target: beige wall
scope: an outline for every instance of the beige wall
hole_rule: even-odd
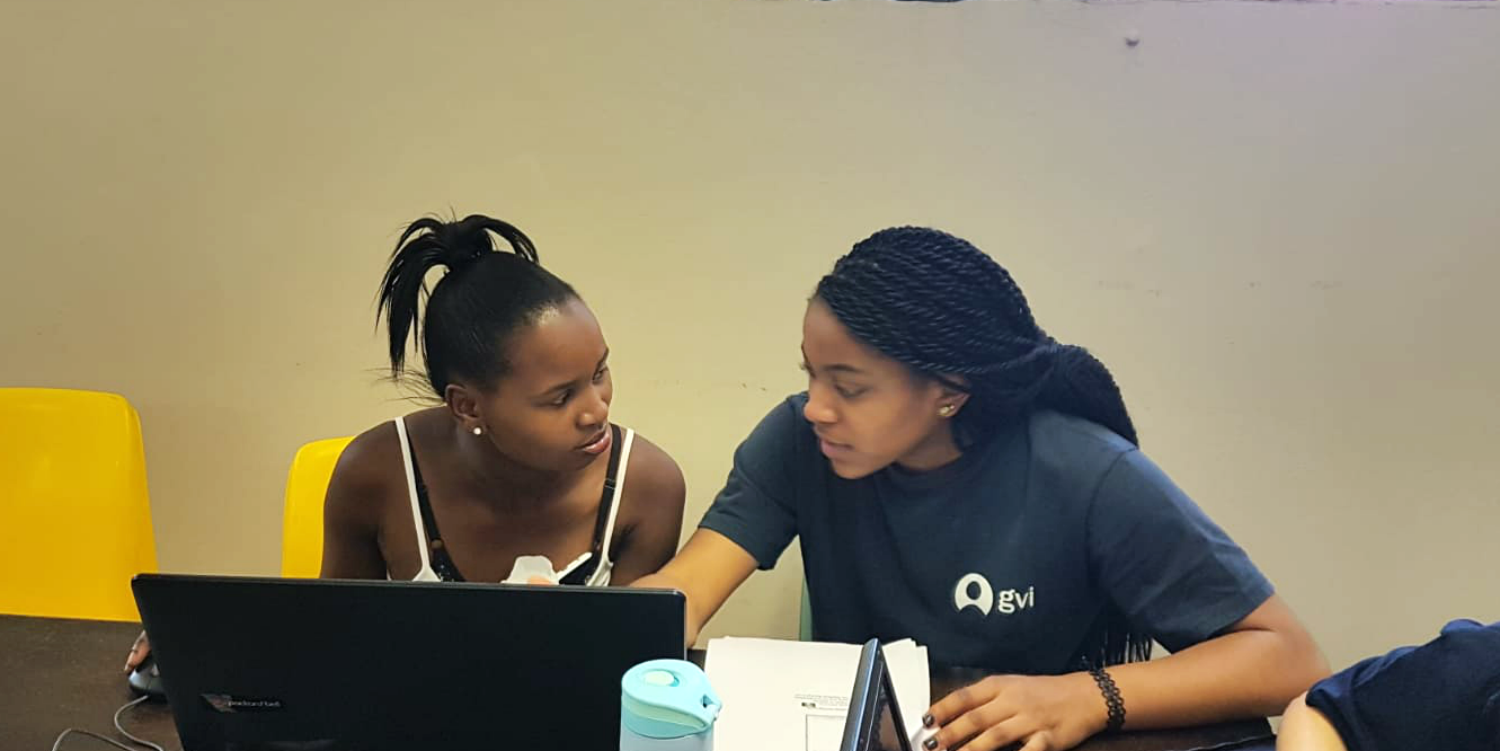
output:
[[[733,446],[775,400],[796,388],[800,305],[819,274],[853,241],[886,224],[931,223],[968,236],[1012,268],[1054,334],[1092,347],[1117,371],[1151,454],[1253,553],[1340,663],[1430,633],[1449,616],[1500,617],[1494,558],[1482,554],[1500,524],[1500,357],[1496,350],[1500,156],[1500,4],[970,2],[960,5],[739,0],[463,2],[22,2],[0,1],[0,223],[6,228],[0,313],[0,383],[87,387],[126,393],[144,419],[161,560],[166,569],[242,573],[276,571],[281,484],[294,447],[308,439],[355,432],[406,408],[378,378],[383,346],[372,331],[374,288],[398,226],[425,211],[491,212],[518,222],[599,312],[616,353],[617,415],[672,451],[686,470],[695,521],[723,478]],[[739,593],[713,631],[789,634],[795,626],[797,559]]]

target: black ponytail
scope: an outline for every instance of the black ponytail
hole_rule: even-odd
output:
[[[971,395],[954,419],[956,437],[964,447],[990,439],[1000,427],[1039,409],[1050,409],[1093,421],[1138,446],[1138,435],[1113,376],[1101,362],[1083,348],[1058,343],[1037,325],[1025,296],[1007,271],[986,254],[961,238],[930,228],[905,227],[882,230],[855,245],[818,284],[816,295],[857,338],[916,371]],[[1110,608],[1079,658],[1092,664],[1131,661],[1149,658],[1150,638],[1135,632],[1117,609]]]
[[[522,231],[505,221],[473,214],[457,222],[427,217],[411,223],[400,236],[381,284],[377,312],[387,325],[391,375],[398,380],[406,373],[409,341],[415,339],[423,356],[427,381],[439,399],[455,379],[469,379],[487,387],[510,368],[505,355],[509,335],[520,325],[532,322],[539,313],[578,296],[573,288],[540,266],[534,244]],[[428,273],[440,265],[447,271],[428,294],[426,279]],[[512,252],[496,252],[494,237],[504,238]]]

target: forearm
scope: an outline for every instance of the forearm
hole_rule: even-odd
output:
[[[698,600],[691,593],[691,586],[669,571],[670,565],[657,572],[641,577],[630,583],[629,587],[675,590],[683,594],[685,601],[684,627],[685,643],[688,648],[692,648],[701,630],[713,613],[700,613],[697,608]]]
[[[658,572],[636,580],[631,586],[673,589],[682,592],[686,598],[685,631],[688,646],[694,645],[702,628],[713,616],[733,592],[756,568],[755,559],[733,542],[716,532],[700,529],[689,540],[678,554]]]
[[[1159,660],[1111,667],[1108,671],[1119,687],[1127,712],[1126,727],[1134,729],[1194,725],[1242,718],[1272,716],[1281,713],[1290,701],[1328,673],[1327,664],[1309,639],[1268,630],[1246,629],[1224,634]]]

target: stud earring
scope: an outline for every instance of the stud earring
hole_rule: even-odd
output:
[[[949,404],[941,406],[938,412],[941,417],[948,417],[952,415],[955,409],[954,405]]]
[[[476,425],[472,430],[473,434],[477,436],[482,435],[483,431],[482,427]]]

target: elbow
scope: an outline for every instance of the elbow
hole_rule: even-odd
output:
[[[1299,695],[1303,694],[1315,684],[1331,675],[1330,663],[1310,635],[1303,634],[1303,641],[1298,650],[1299,658],[1299,676],[1294,694]]]
[[[1289,706],[1293,704],[1315,684],[1331,674],[1330,666],[1326,658],[1311,637],[1304,632],[1295,637],[1290,638],[1279,671],[1282,680],[1274,682],[1280,688],[1268,701],[1268,716],[1279,714]]]
[[[1311,677],[1307,688],[1311,688],[1312,684],[1316,683],[1332,675],[1331,667],[1328,661],[1321,651],[1315,648],[1313,649],[1314,655],[1313,664],[1311,667]]]

